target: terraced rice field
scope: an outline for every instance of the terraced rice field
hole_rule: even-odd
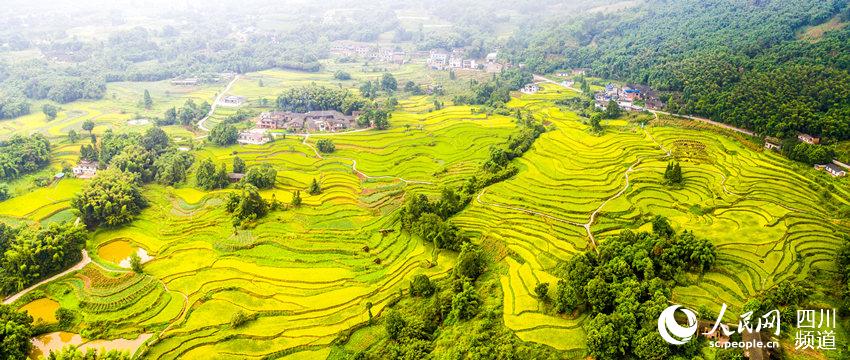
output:
[[[88,248],[97,265],[89,265],[82,272],[47,286],[45,294],[65,307],[82,311],[85,324],[108,320],[113,326],[107,337],[134,339],[140,334],[155,334],[139,351],[152,359],[273,357],[300,351],[318,351],[301,354],[308,358],[330,350],[320,348],[331,343],[342,331],[368,321],[367,302],[373,303],[372,314],[377,314],[405,287],[410,277],[421,272],[437,277],[447,274],[454,264],[453,254],[443,253],[435,258],[430,246],[398,230],[392,212],[400,205],[405,190],[436,192],[441,184],[456,182],[480,167],[490,146],[503,141],[516,126],[509,117],[474,115],[469,108],[452,108],[428,114],[395,113],[392,130],[333,135],[338,151],[320,158],[312,147],[319,136],[306,139],[291,136],[260,146],[204,147],[195,153],[229,165],[236,154],[249,164],[269,163],[278,170],[277,187],[262,193],[288,203],[293,190],[303,190],[304,205],[297,209],[272,213],[252,229],[235,231],[221,205],[223,191],[205,192],[190,188],[149,186],[145,193],[151,204],[135,222],[121,228],[97,230]],[[115,261],[136,245],[148,250],[153,259],[144,265],[146,275],[131,274],[115,266]],[[231,316],[240,310],[259,317],[236,330],[229,327]],[[314,177],[322,183],[323,193],[312,197],[304,191]],[[384,236],[379,229],[396,229]]]
[[[531,289],[540,281],[554,282],[546,270],[579,252],[593,250],[595,244],[625,228],[638,228],[656,214],[668,216],[677,228],[689,230],[715,243],[719,254],[715,270],[693,280],[693,285],[675,289],[673,301],[694,307],[704,304],[710,308],[719,307],[718,298],[738,312],[745,301],[785,279],[801,278],[814,269],[832,270],[832,250],[841,244],[840,234],[848,231],[819,201],[823,189],[811,177],[792,171],[788,162],[774,154],[755,150],[739,142],[711,132],[668,127],[641,127],[620,122],[607,122],[604,136],[592,136],[574,114],[562,112],[545,101],[552,92],[526,96],[510,105],[537,108],[537,117],[553,124],[556,129],[543,135],[520,161],[521,172],[515,177],[486,189],[469,208],[456,218],[458,223],[489,241],[502,241],[523,261],[522,265],[509,260],[510,271],[501,279],[505,296],[505,322],[525,340],[541,342],[562,349],[580,348],[582,318],[567,320],[538,313]],[[664,167],[674,157],[681,162],[686,180],[684,189],[674,190],[661,184]],[[837,194],[845,204],[850,196],[843,190]]]
[[[454,264],[453,254],[442,252],[435,258],[430,246],[400,230],[394,215],[406,192],[436,194],[442,186],[459,185],[479,169],[491,146],[502,143],[516,129],[512,117],[478,114],[472,107],[454,106],[431,112],[428,97],[412,97],[401,100],[390,130],[280,137],[265,145],[195,148],[193,155],[229,165],[237,155],[250,166],[265,162],[279,170],[275,187],[260,193],[288,204],[293,190],[302,190],[303,206],[270,214],[251,229],[234,229],[221,204],[226,190],[204,192],[187,185],[175,187],[146,186],[145,195],[151,204],[131,225],[96,231],[87,247],[95,262],[77,273],[43,287],[45,296],[83,315],[83,330],[103,321],[112,324],[104,339],[151,337],[137,352],[151,359],[206,358],[227,359],[274,358],[289,354],[301,358],[323,358],[338,335],[368,321],[367,303],[376,316],[405,288],[413,275],[445,276]],[[585,317],[552,316],[541,311],[532,289],[539,282],[555,283],[552,267],[582,251],[592,251],[599,242],[625,228],[640,228],[656,213],[669,217],[676,227],[713,241],[720,250],[716,269],[675,290],[673,301],[691,306],[717,306],[718,297],[737,310],[749,298],[787,278],[800,278],[815,269],[831,270],[830,255],[848,229],[818,202],[823,189],[812,178],[815,174],[794,172],[784,159],[715,133],[660,125],[645,128],[625,121],[606,121],[604,135],[592,136],[580,117],[553,105],[553,100],[576,94],[547,84],[541,92],[513,99],[509,106],[526,110],[551,127],[518,162],[519,175],[479,192],[469,207],[453,219],[478,243],[495,242],[509,249],[501,279],[505,324],[522,339],[552,346],[576,357],[583,356]],[[68,211],[68,201],[84,181],[67,179],[3,203],[0,216],[36,222]],[[316,81],[328,81],[327,76],[264,71],[239,80],[231,91],[255,101],[263,93],[255,83],[260,75],[268,88]],[[682,163],[686,186],[676,191],[660,184],[665,165],[674,157]],[[115,263],[139,246],[153,258],[144,265],[145,274],[130,273]],[[318,155],[314,142],[330,135],[338,149],[331,155]],[[258,316],[235,330],[229,323],[237,311]],[[315,197],[304,191],[315,177],[324,191]],[[71,159],[77,143],[62,146],[61,159]],[[351,337],[353,342],[367,342],[371,335],[358,332]],[[837,189],[840,201],[847,202],[850,194]],[[233,109],[222,108],[215,116],[220,119]]]

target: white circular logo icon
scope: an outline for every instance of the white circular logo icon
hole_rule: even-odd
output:
[[[658,321],[658,330],[660,335],[664,340],[673,345],[681,345],[687,343],[697,331],[697,327],[696,314],[689,309],[683,308],[679,305],[674,305],[665,309],[660,315]],[[676,310],[680,310],[687,317],[687,326],[681,326],[674,317]]]

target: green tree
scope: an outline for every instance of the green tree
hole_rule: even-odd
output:
[[[323,138],[318,140],[316,145],[318,150],[321,152],[326,153],[331,153],[335,151],[335,146],[332,140],[327,138]]]
[[[426,274],[418,274],[413,277],[410,283],[409,291],[412,296],[429,297],[437,290]]]
[[[247,170],[242,181],[251,184],[260,189],[268,189],[274,187],[275,181],[276,181],[277,171],[269,164],[260,164],[262,165],[252,167]]]
[[[111,350],[107,351],[102,349],[100,351],[90,348],[84,351],[73,345],[68,345],[57,351],[52,351],[46,359],[49,360],[130,360],[131,358],[129,352],[121,352],[117,350]]]
[[[263,217],[269,212],[269,203],[262,198],[257,188],[249,183],[244,183],[240,185],[241,189],[240,194],[230,193],[226,202],[225,207],[227,211],[233,214],[233,221],[234,225],[243,224],[248,221],[253,221]]]
[[[590,118],[590,123],[592,131],[596,133],[600,133],[604,130],[602,126],[601,125],[601,115],[597,113],[594,113]]]
[[[652,225],[652,231],[657,235],[664,238],[670,238],[675,235],[675,231],[670,224],[667,218],[658,215],[653,218]]]
[[[478,312],[482,302],[474,288],[470,283],[466,282],[463,285],[463,289],[452,298],[451,306],[451,310],[447,317],[446,322],[450,324],[460,321],[470,319],[475,316]]]
[[[574,311],[579,304],[578,294],[573,286],[569,283],[562,279],[559,279],[556,286],[556,292],[554,304],[555,308],[558,313],[568,313]]]
[[[0,201],[4,201],[10,198],[11,196],[9,187],[7,183],[0,183]]]
[[[133,253],[130,257],[130,261],[131,269],[136,273],[140,274],[144,273],[143,269],[142,268],[141,258],[140,257],[137,253]]]
[[[322,190],[320,185],[317,180],[314,177],[313,179],[310,186],[308,191],[310,195],[316,195],[321,194]]]
[[[398,312],[394,310],[390,310],[387,314],[385,320],[385,329],[390,339],[394,340],[398,340],[400,336],[407,326],[406,322],[403,318]]]
[[[77,132],[74,130],[72,129],[68,131],[68,141],[73,143],[78,141],[79,140],[79,136]]]
[[[42,106],[42,111],[45,115],[49,122],[55,119],[58,113],[59,109],[57,106],[47,103]]]
[[[453,271],[455,277],[460,277],[469,279],[473,281],[483,274],[486,264],[482,251],[474,245],[470,243],[464,243],[461,247],[460,254],[458,255],[457,262]]]
[[[342,70],[337,70],[334,74],[334,78],[338,80],[342,80],[343,81],[347,80],[351,80],[352,77],[351,76],[349,73]]]
[[[390,73],[384,73],[381,79],[381,89],[388,92],[392,92],[396,91],[398,86],[397,81],[394,76]]]
[[[91,120],[85,120],[82,124],[82,129],[89,132],[89,134],[91,134],[94,127],[95,127],[95,123]]]
[[[156,154],[159,154],[165,151],[170,145],[170,139],[163,129],[157,127],[151,127],[146,130],[141,139],[141,144],[145,150],[150,151]]]
[[[635,346],[635,354],[638,359],[647,360],[664,360],[670,358],[670,348],[668,343],[659,336],[658,332],[649,332],[637,339],[637,343]]]
[[[548,302],[549,300],[549,284],[545,282],[541,282],[536,285],[534,290],[535,294],[536,297],[540,300],[544,302]]]
[[[153,165],[155,158],[152,153],[146,150],[141,146],[135,144],[123,148],[120,153],[113,157],[110,163],[111,167],[119,170],[136,174],[141,182],[148,182],[154,179],[154,167]]]
[[[175,107],[171,107],[165,111],[163,125],[173,125],[177,123],[178,119],[178,115],[177,111]]]
[[[72,206],[78,210],[84,223],[90,227],[94,227],[101,224],[112,226],[123,224],[130,221],[147,206],[147,202],[142,196],[141,191],[138,186],[138,175],[116,169],[108,169],[99,172],[92,181],[84,185],[81,191],[71,202]]]
[[[294,190],[292,196],[291,205],[295,207],[299,207],[302,203],[302,201],[299,190]]]
[[[0,353],[4,360],[26,359],[29,354],[31,346],[30,340],[34,335],[32,327],[33,319],[26,312],[21,312],[9,305],[0,304],[0,324],[4,324],[0,329]]]
[[[211,190],[226,187],[228,182],[226,175],[226,171],[222,176],[220,168],[218,172],[213,162],[209,159],[204,159],[199,164],[196,174],[196,183],[199,188],[206,190]]]
[[[153,105],[153,101],[149,92],[146,88],[144,91],[143,98],[143,102],[144,108],[149,110],[151,109]]]
[[[186,152],[176,151],[168,151],[157,158],[154,162],[153,166],[155,170],[155,180],[159,183],[167,185],[172,185],[183,182],[187,180],[187,174],[194,161],[194,157]]]
[[[225,123],[218,124],[210,131],[208,139],[213,143],[219,146],[226,146],[231,145],[236,143],[238,138],[238,131],[234,125]]]
[[[413,95],[418,95],[422,92],[419,86],[417,86],[415,82],[409,80],[405,83],[404,87],[404,91],[412,94]]]
[[[681,167],[678,162],[669,162],[665,170],[664,175],[664,184],[669,185],[675,186],[679,186],[683,183],[683,179]]]
[[[232,167],[232,171],[235,173],[244,173],[246,168],[245,162],[239,157],[235,156],[233,159]]]
[[[605,118],[610,119],[615,119],[622,115],[622,111],[618,104],[615,100],[609,100],[609,101],[606,106],[605,111]]]

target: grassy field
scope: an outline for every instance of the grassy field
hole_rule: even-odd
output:
[[[444,186],[458,185],[479,169],[491,146],[502,143],[516,129],[512,117],[478,114],[468,106],[451,106],[432,112],[430,96],[402,97],[389,130],[279,138],[269,144],[230,147],[196,146],[193,155],[229,165],[237,154],[249,165],[270,164],[278,171],[276,186],[261,195],[288,203],[294,190],[301,190],[305,202],[300,208],[270,213],[252,229],[236,230],[222,207],[222,196],[230,190],[203,192],[188,184],[175,187],[148,185],[144,192],[151,205],[130,225],[95,231],[87,247],[96,264],[41,288],[40,295],[82,315],[77,330],[92,332],[102,323],[111,324],[99,337],[135,339],[142,335],[153,335],[138,352],[151,359],[204,358],[229,359],[262,358],[320,358],[328,356],[329,346],[339,335],[368,321],[367,303],[376,316],[395,298],[415,273],[444,277],[454,265],[454,254],[442,252],[435,258],[431,247],[399,229],[395,214],[406,192],[435,194]],[[788,278],[801,278],[816,270],[832,271],[831,254],[849,228],[822,204],[824,175],[794,165],[753,145],[669,119],[643,127],[625,120],[603,121],[604,134],[592,135],[581,117],[553,105],[553,100],[576,95],[555,85],[545,85],[540,93],[515,98],[509,105],[530,112],[551,127],[518,162],[520,174],[482,190],[454,221],[478,243],[497,243],[509,250],[499,277],[505,324],[524,340],[545,344],[579,357],[583,353],[585,316],[561,317],[541,312],[532,290],[538,282],[556,283],[553,267],[625,228],[640,229],[653,214],[666,215],[678,229],[686,229],[717,244],[719,254],[716,269],[675,290],[673,300],[695,308],[704,303],[714,309],[722,299],[737,313],[746,300]],[[96,118],[99,133],[108,127],[126,129],[124,121],[136,117],[116,104],[132,104],[145,88],[153,93],[157,113],[188,98],[212,99],[215,87],[175,90],[167,83],[109,85],[115,99],[69,104],[59,118],[47,124],[40,114],[0,123],[6,130],[20,132],[41,131],[56,136],[90,118]],[[47,187],[26,191],[27,183],[21,179],[18,196],[0,205],[0,217],[21,222],[73,218],[68,202],[86,180],[66,179]],[[282,89],[311,83],[336,84],[331,71],[314,74],[274,70],[248,74],[237,81],[229,93],[247,97],[251,108],[260,98],[272,99]],[[401,81],[443,81],[447,75],[406,65],[391,69]],[[675,191],[661,184],[664,167],[673,156],[682,163],[686,185]],[[118,260],[139,247],[154,258],[144,265],[145,274],[131,273],[117,266]],[[52,169],[74,161],[79,144],[60,143]],[[372,327],[351,334],[352,347],[368,347],[369,339],[382,335]],[[320,158],[313,149],[316,140],[332,135],[337,151]],[[258,317],[235,329],[229,322],[240,311]],[[355,80],[340,84],[353,89],[358,82],[381,73],[351,72]],[[833,201],[846,202],[850,196],[845,183],[837,187]],[[314,177],[321,183],[323,193],[309,196],[305,190]],[[210,121],[211,125],[236,110],[221,107]],[[191,132],[174,127],[171,132],[190,139]],[[20,300],[21,307],[41,296]],[[86,114],[70,117],[73,109]]]

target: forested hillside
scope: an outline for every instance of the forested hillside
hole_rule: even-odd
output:
[[[849,139],[850,132],[847,119],[850,114],[850,40],[850,31],[846,28],[827,32],[820,38],[798,40],[798,34],[806,28],[832,20],[841,23],[850,20],[850,9],[846,0],[815,1],[725,0],[686,0],[682,1],[650,0],[636,7],[612,14],[601,13],[576,19],[528,24],[508,43],[508,50],[515,61],[525,62],[536,71],[549,71],[560,68],[589,67],[595,76],[651,85],[659,90],[668,91],[670,111],[701,115],[738,126],[749,128],[763,134],[784,137],[799,131],[822,135],[829,140]]]

